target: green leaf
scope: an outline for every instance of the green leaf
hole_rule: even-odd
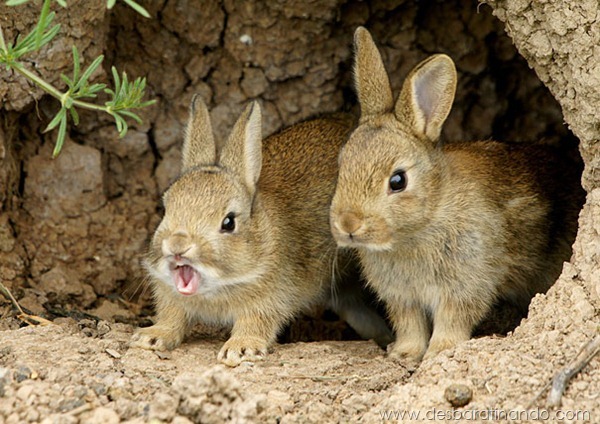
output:
[[[108,0],[107,3],[107,9],[112,9],[116,3],[116,0]]]
[[[73,83],[76,84],[79,78],[80,68],[80,59],[77,47],[74,45],[72,46],[73,64]]]
[[[66,0],[56,0],[56,1],[61,7],[65,8],[67,7],[67,3]]]
[[[155,99],[154,99],[140,103],[137,107],[138,108],[144,108],[153,105],[157,103],[157,100]]]
[[[143,7],[137,3],[133,0],[124,0],[124,2],[141,15],[147,18],[151,17],[148,11]]]
[[[31,44],[28,49],[25,53],[33,52],[34,51],[42,47],[52,40],[58,33],[59,32],[61,27],[60,24],[57,24],[46,33],[42,36],[41,43],[38,47],[33,44]]]
[[[55,15],[52,11],[47,17],[44,23],[40,20],[35,28],[23,38],[18,38],[14,46],[11,50],[15,60],[23,55],[34,51],[46,44],[54,38],[60,29],[60,25],[58,24],[51,28],[51,29],[44,33],[51,23]],[[36,44],[36,38],[40,27],[43,32],[39,47]]]
[[[119,99],[123,99],[126,95],[129,87],[128,80],[126,72],[122,72],[122,80],[120,89],[117,94]]]
[[[30,0],[7,0],[6,3],[7,6],[16,6],[24,4],[28,2]]]
[[[56,158],[60,152],[64,143],[66,134],[67,118],[66,114],[65,114],[62,119],[61,119],[55,147],[53,153],[53,157]]]
[[[117,113],[114,114],[115,121],[119,135],[121,138],[127,133],[128,127],[127,122]]]
[[[92,84],[94,85],[84,87],[80,90],[78,92],[76,97],[78,98],[82,98],[86,97],[91,98],[97,98],[96,93],[100,91],[106,87],[106,85],[104,84]]]
[[[66,115],[66,108],[61,108],[61,109],[48,125],[44,130],[43,132],[45,133],[55,128]]]
[[[41,47],[42,40],[45,30],[49,24],[46,22],[50,11],[51,0],[44,0],[40,16],[40,21],[36,27],[35,34],[35,48],[38,49]]]
[[[116,68],[113,66],[111,69],[111,70],[115,84],[115,88],[113,93],[116,97],[117,94],[120,90],[121,84],[119,76]]]
[[[130,111],[124,110],[123,110],[119,112],[121,115],[127,116],[135,120],[138,124],[142,124],[142,119],[136,114]]]
[[[69,111],[71,115],[73,122],[75,126],[79,125],[79,117],[78,113],[75,108],[70,108]]]
[[[0,27],[0,48],[2,51],[2,52],[6,53],[8,52],[8,48],[6,44],[2,28]]]
[[[60,76],[63,82],[65,82],[66,85],[71,88],[73,85],[73,81],[65,75],[63,74],[60,75]]]
[[[101,55],[100,56],[96,58],[83,74],[78,82],[76,83],[75,90],[77,90],[84,85],[87,84],[87,81],[95,70],[100,66],[105,56]]]

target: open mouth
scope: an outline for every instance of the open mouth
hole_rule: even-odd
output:
[[[192,267],[188,265],[179,265],[174,268],[174,278],[175,286],[178,292],[183,295],[192,295],[196,293],[199,287],[200,280],[200,276],[198,272]]]

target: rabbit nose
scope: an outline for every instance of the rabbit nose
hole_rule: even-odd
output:
[[[341,231],[348,234],[351,238],[359,231],[363,224],[362,218],[356,214],[351,212],[345,212],[340,215],[338,222],[338,226]]]
[[[186,253],[192,248],[192,244],[190,238],[188,234],[184,232],[176,232],[169,237],[163,240],[161,246],[163,255],[168,256],[172,255],[177,257],[181,257]]]

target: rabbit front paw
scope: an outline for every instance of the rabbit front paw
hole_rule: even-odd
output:
[[[218,354],[217,359],[222,363],[228,366],[233,367],[237,366],[244,361],[251,361],[262,360],[266,356],[268,349],[267,341],[259,338],[247,337],[233,337],[226,342]]]
[[[138,329],[134,334],[130,345],[133,347],[137,347],[150,350],[159,350],[157,351],[171,350],[181,344],[183,338],[178,334],[176,330],[158,325],[154,325],[150,327]]]
[[[432,358],[436,356],[444,350],[452,348],[462,341],[462,339],[452,339],[448,338],[444,339],[433,339],[433,337],[423,358],[424,360]]]
[[[425,353],[426,347],[419,343],[408,341],[396,341],[396,342],[388,346],[388,356],[390,359],[404,361],[419,363]]]

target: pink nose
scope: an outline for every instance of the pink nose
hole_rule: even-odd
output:
[[[356,214],[351,212],[343,212],[339,217],[337,221],[338,223],[338,227],[342,233],[346,233],[351,236],[361,229],[363,222],[362,218]]]

